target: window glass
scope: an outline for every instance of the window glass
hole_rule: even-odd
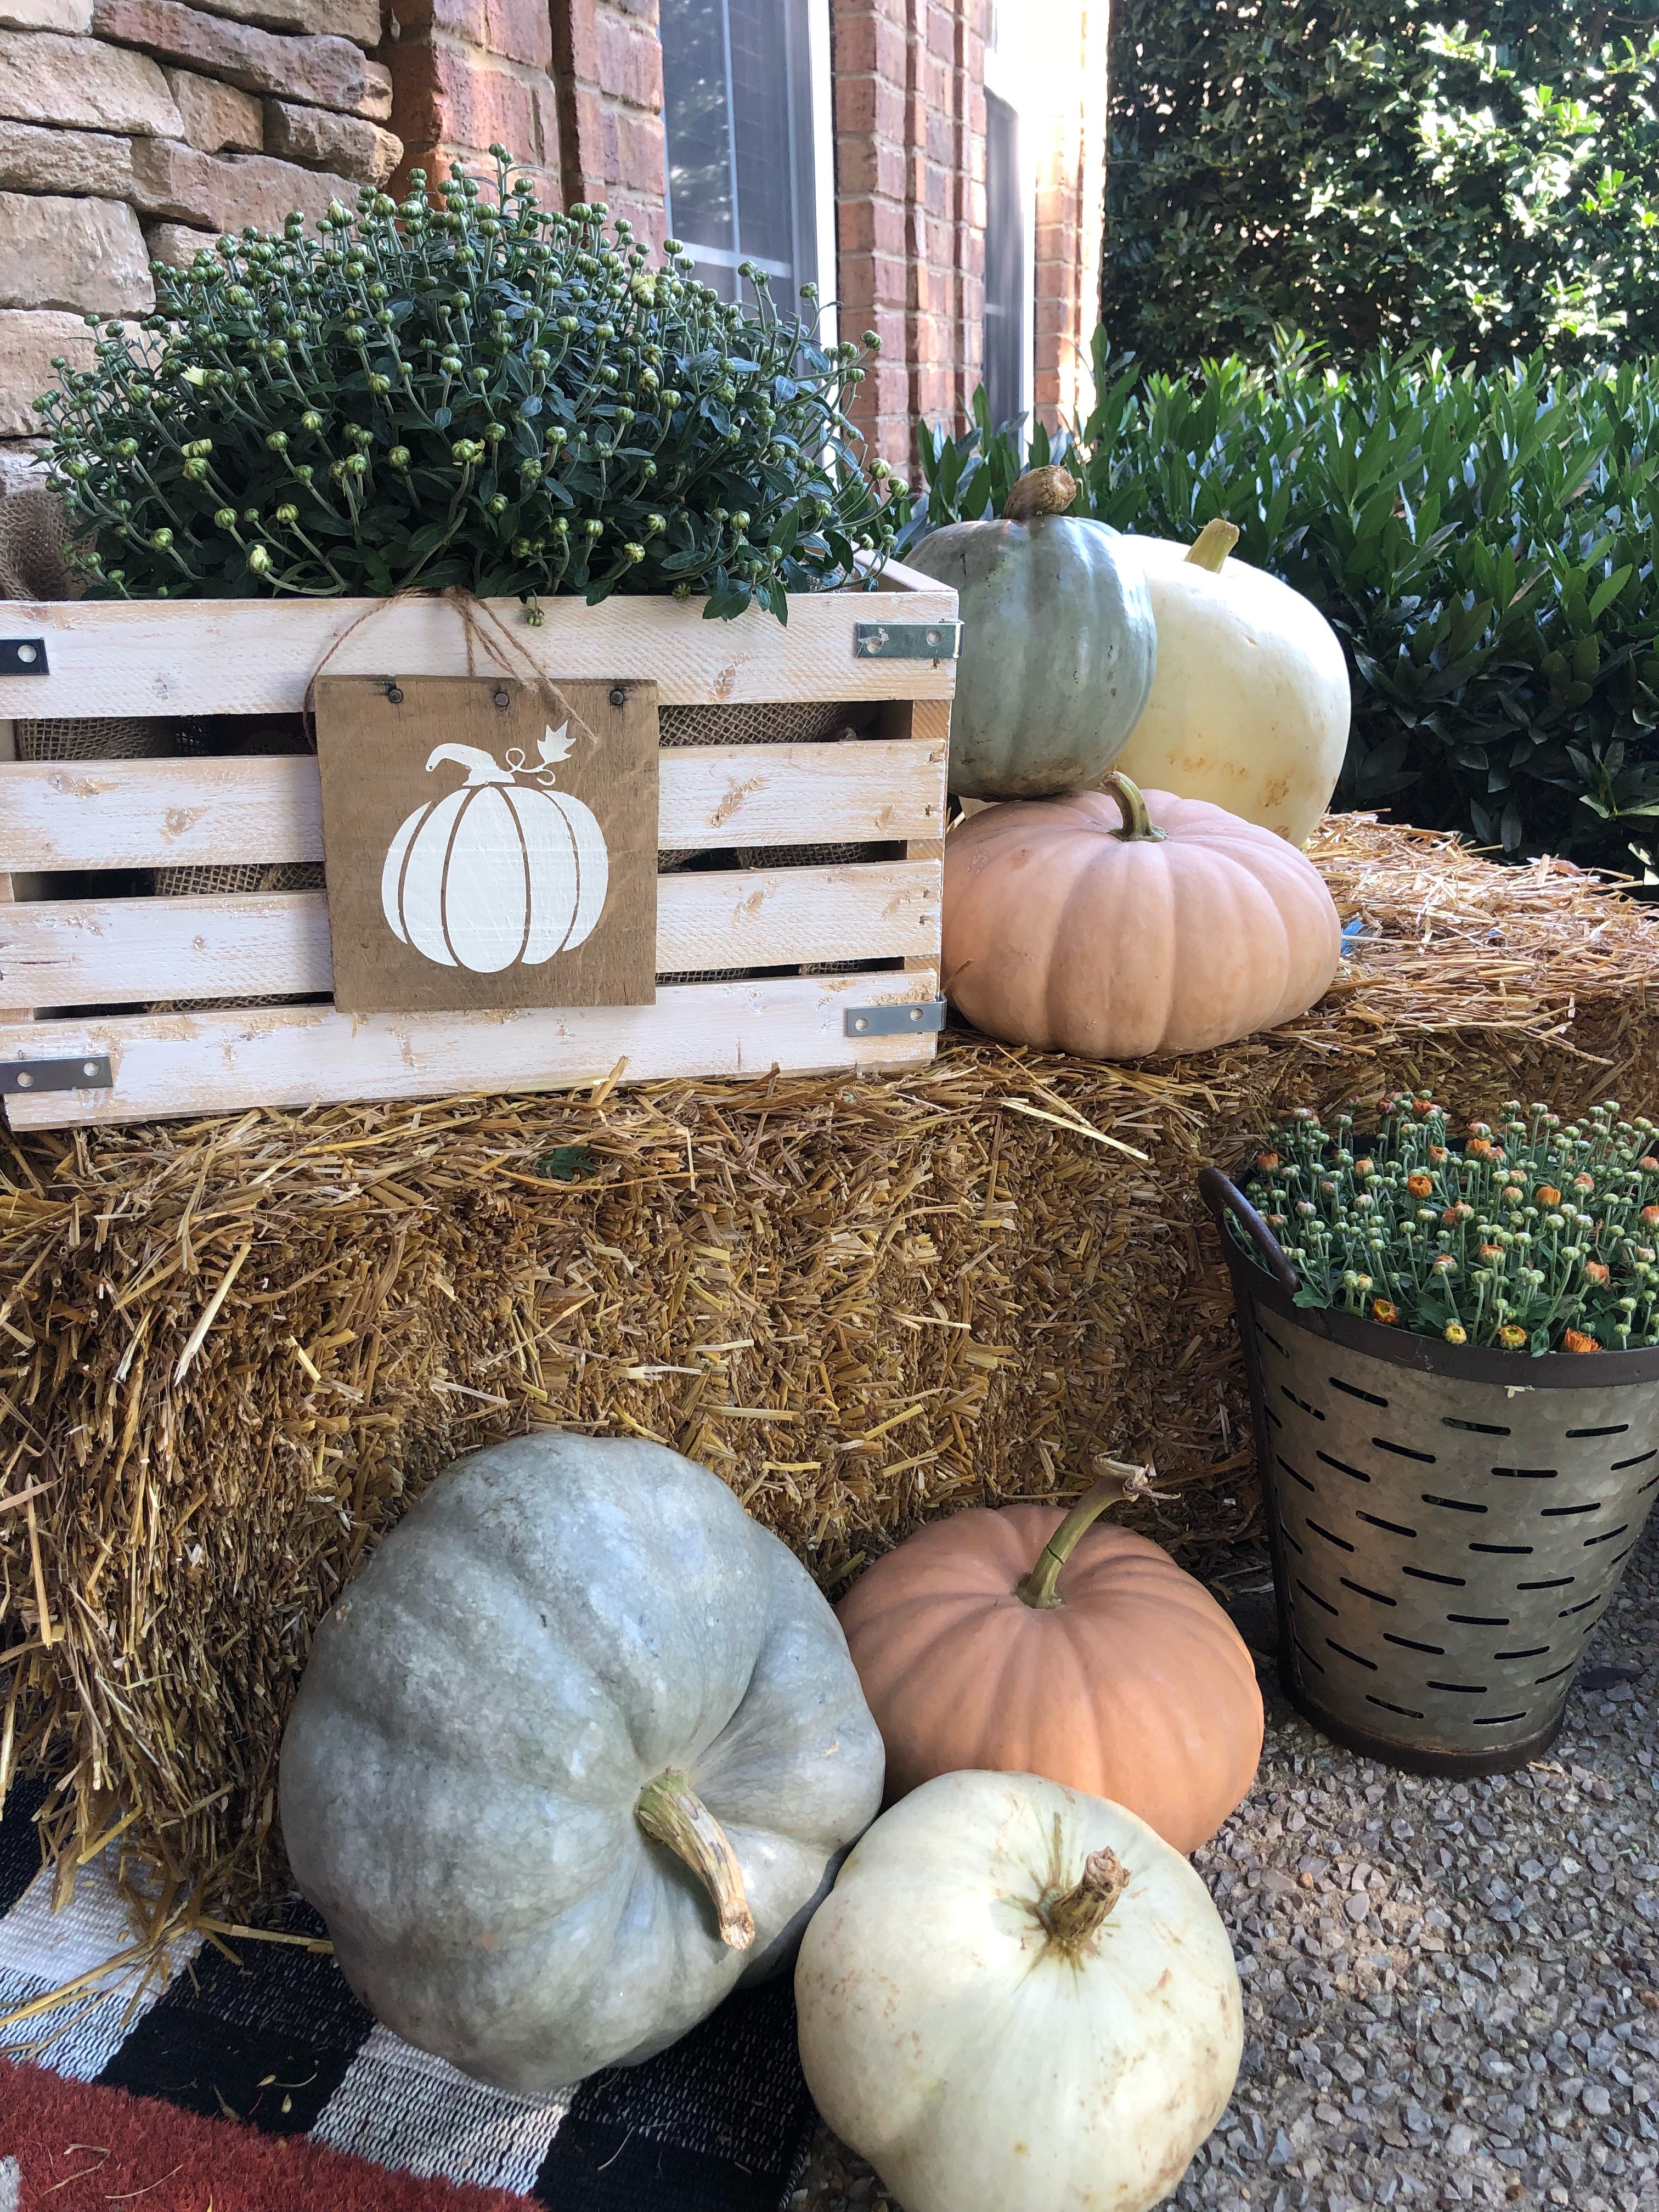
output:
[[[1000,423],[1022,413],[1023,394],[1024,278],[1024,238],[1018,171],[1018,119],[1014,108],[994,94],[987,93],[987,223],[985,248],[984,386],[993,422]]]
[[[732,241],[732,177],[723,0],[663,0],[661,17],[669,188],[674,225],[685,240],[729,247]]]
[[[794,312],[799,285],[813,280],[816,259],[806,0],[661,0],[670,228],[696,255],[698,276],[728,300],[738,295],[737,264],[753,259],[772,277],[772,295],[781,312]]]

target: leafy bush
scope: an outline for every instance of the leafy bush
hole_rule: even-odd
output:
[[[1447,15],[1400,0],[1116,0],[1110,32],[1113,88],[1103,318],[1115,342],[1152,366],[1175,368],[1230,346],[1261,359],[1275,322],[1303,327],[1348,362],[1382,344],[1432,343],[1460,360],[1498,361],[1543,348],[1560,361],[1659,345],[1659,127],[1654,105],[1659,33],[1650,9],[1618,14],[1594,0],[1466,0]]]
[[[84,562],[92,590],[125,597],[378,594],[461,583],[480,594],[707,592],[707,615],[735,616],[755,599],[787,621],[787,594],[846,581],[860,549],[882,549],[892,532],[842,408],[874,342],[823,349],[804,325],[776,313],[758,272],[753,307],[726,305],[687,274],[689,259],[672,240],[656,272],[622,220],[607,234],[603,205],[545,214],[499,148],[493,198],[457,168],[434,204],[419,186],[401,204],[367,192],[356,219],[337,207],[310,238],[296,215],[279,239],[247,232],[181,271],[155,265],[158,310],[135,343],[108,325],[89,374],[59,368],[62,388],[38,403],[52,434],[54,481],[97,544]]]
[[[991,427],[980,395],[976,427],[963,436],[923,435],[925,489],[900,545],[947,521],[1000,512],[1024,463],[1064,460],[1083,485],[1074,511],[1136,533],[1190,540],[1212,516],[1240,526],[1239,556],[1279,574],[1318,605],[1346,644],[1353,682],[1355,715],[1339,801],[1468,834],[1515,858],[1545,851],[1628,870],[1631,832],[1659,811],[1659,361],[1628,362],[1608,373],[1553,375],[1540,360],[1488,374],[1375,356],[1349,373],[1322,368],[1301,345],[1283,346],[1266,372],[1230,357],[1180,380],[1114,362],[1096,337],[1096,409],[1076,434]]]

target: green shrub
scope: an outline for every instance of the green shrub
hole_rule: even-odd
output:
[[[688,275],[689,260],[672,240],[657,270],[623,221],[607,233],[602,205],[546,214],[499,148],[493,196],[457,169],[434,204],[419,186],[401,204],[367,192],[356,218],[337,207],[310,238],[296,215],[280,238],[246,232],[182,271],[155,265],[158,310],[136,343],[109,325],[90,374],[59,368],[62,388],[38,403],[52,435],[54,481],[97,544],[84,562],[93,591],[126,597],[374,594],[459,583],[483,595],[630,592],[705,593],[707,615],[735,616],[755,599],[786,621],[788,593],[847,581],[860,549],[882,549],[892,533],[842,409],[866,347],[821,348],[809,328],[775,312],[758,273],[753,307],[726,305]]]
[[[1659,347],[1659,125],[1654,111],[1659,33],[1651,7],[1616,11],[1597,0],[1468,0],[1444,13],[1399,0],[1116,0],[1111,23],[1112,103],[1103,316],[1115,344],[1152,366],[1176,368],[1229,347],[1262,359],[1276,322],[1304,328],[1348,362],[1382,345],[1434,344],[1460,361],[1492,362],[1545,348],[1559,362]]]
[[[1266,372],[1230,357],[1180,380],[1113,363],[1097,336],[1096,409],[1077,434],[1036,431],[1026,452],[1016,426],[991,428],[980,395],[977,426],[964,436],[923,435],[925,489],[900,545],[949,520],[998,513],[1024,461],[1064,460],[1084,486],[1074,511],[1138,533],[1189,540],[1214,515],[1240,526],[1239,556],[1279,574],[1318,605],[1345,643],[1353,682],[1355,717],[1338,803],[1384,809],[1425,825],[1458,830],[1516,858],[1545,851],[1629,870],[1632,837],[1659,808],[1659,360],[1627,363],[1604,374],[1553,374],[1540,360],[1489,374],[1375,356],[1351,373],[1322,368],[1302,345],[1283,345]]]

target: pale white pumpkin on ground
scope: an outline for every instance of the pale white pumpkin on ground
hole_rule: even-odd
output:
[[[1228,1938],[1203,1883],[1186,1861],[1125,1808],[1035,1777],[958,1771],[939,1776],[908,1796],[864,1835],[808,1929],[795,1972],[801,2053],[808,2086],[827,2124],[876,2168],[908,2212],[1143,2212],[1169,2195],[1228,2105],[1243,2050],[1242,2000]]]
[[[1352,719],[1351,688],[1344,652],[1335,634],[1312,603],[1279,580],[1224,552],[1237,532],[1213,523],[1195,547],[1144,537],[1128,539],[1146,574],[1158,633],[1156,671],[1147,706],[1113,766],[1139,784],[1213,803],[1297,844],[1304,844],[1328,806],[1342,765]]]

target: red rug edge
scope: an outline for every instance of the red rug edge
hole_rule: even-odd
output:
[[[411,2177],[313,2143],[303,2136],[272,2136],[228,2119],[208,2119],[161,2101],[64,2079],[47,2070],[0,2059],[0,2156],[16,2160],[22,2177],[19,2212],[109,2212],[115,2203],[139,2212],[522,2212],[533,2201],[506,2191]]]

